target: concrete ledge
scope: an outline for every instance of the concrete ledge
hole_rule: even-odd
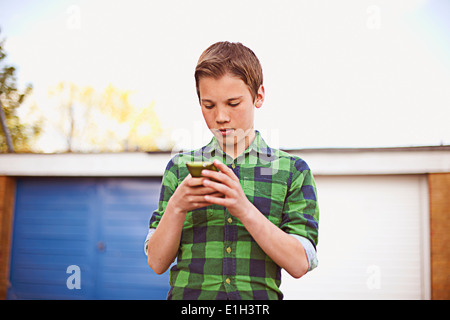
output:
[[[299,156],[307,162],[315,175],[350,175],[393,174],[417,174],[450,172],[450,147],[412,147],[410,148],[332,149],[320,149],[286,150],[291,154]],[[145,153],[138,152],[136,153],[109,153],[87,154],[70,153],[62,154],[0,154],[0,175],[13,176],[162,176],[165,168],[173,153],[167,152]]]

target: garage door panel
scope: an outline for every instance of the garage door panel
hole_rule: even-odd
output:
[[[36,237],[31,238],[23,237],[19,240],[22,242],[15,247],[19,252],[28,253],[53,254],[51,255],[61,254],[72,255],[75,253],[84,253],[88,252],[89,248],[89,240],[77,239],[76,240],[70,239],[63,239],[59,237],[51,238],[51,235],[45,235],[46,239],[39,239]]]
[[[41,254],[33,252],[31,253],[23,254],[15,265],[16,268],[42,269],[46,268],[50,269],[67,270],[70,261],[68,261],[67,256],[63,255],[54,255],[50,261],[45,254]],[[87,259],[83,259],[83,255],[78,256],[73,254],[74,259],[76,259],[78,263],[78,266],[84,270],[88,270],[90,261]]]
[[[14,286],[14,288],[9,290],[8,295],[8,299],[20,299],[33,300],[38,299],[59,300],[81,300],[90,299],[93,297],[87,292],[93,290],[86,287],[79,290],[74,290],[69,292],[66,288],[62,288],[61,286],[57,285],[45,284],[39,283],[35,284],[29,283],[19,283]],[[40,291],[39,297],[37,298],[35,292]]]
[[[91,192],[95,191],[97,180],[94,178],[81,178],[76,180],[78,180],[76,184],[73,183],[74,179],[54,178],[27,178],[27,183],[22,185],[21,190],[27,195],[41,195],[45,196],[49,195],[56,196],[61,196],[65,197],[68,195],[73,194],[76,196],[89,196]]]
[[[404,176],[316,176],[320,214],[318,253],[318,268],[307,274],[299,280],[294,279],[284,272],[282,287],[286,299],[424,299],[429,291],[426,285],[428,275],[423,261],[428,261],[425,235],[429,227],[423,223],[428,219],[427,204],[427,181],[425,176],[418,175]]]
[[[86,225],[73,225],[70,220],[65,223],[58,224],[54,223],[46,224],[25,224],[21,226],[20,231],[23,232],[23,237],[26,237],[30,239],[43,239],[47,238],[54,239],[71,239],[74,237],[78,238],[88,234],[89,230]]]
[[[168,291],[168,273],[161,276],[154,274],[148,266],[146,257],[143,251],[143,242],[148,230],[148,222],[152,212],[157,206],[161,179],[93,178],[34,178],[17,180],[16,204],[10,274],[11,287],[8,293],[8,299],[165,299]],[[72,265],[80,267],[80,277],[81,289],[68,289],[66,280],[73,275],[73,271],[67,272],[67,268]]]

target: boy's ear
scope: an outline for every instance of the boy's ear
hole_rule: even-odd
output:
[[[258,94],[255,100],[255,106],[256,108],[260,108],[262,105],[264,101],[265,95],[265,90],[263,85],[262,84],[258,90]]]

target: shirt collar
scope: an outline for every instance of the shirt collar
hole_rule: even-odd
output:
[[[255,130],[255,137],[253,141],[246,150],[242,154],[237,157],[239,157],[248,153],[255,152],[259,154],[271,155],[271,149],[264,140],[258,130]],[[215,136],[213,136],[212,140],[205,146],[203,152],[211,154],[215,151],[221,155],[225,155],[219,142]]]

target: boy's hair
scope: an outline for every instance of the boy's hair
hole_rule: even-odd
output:
[[[215,43],[206,49],[199,58],[195,71],[195,77],[197,93],[200,101],[199,82],[200,78],[211,77],[217,79],[228,73],[241,79],[248,87],[254,101],[257,97],[259,88],[263,83],[263,76],[261,64],[253,51],[239,42],[235,43],[225,41]]]

